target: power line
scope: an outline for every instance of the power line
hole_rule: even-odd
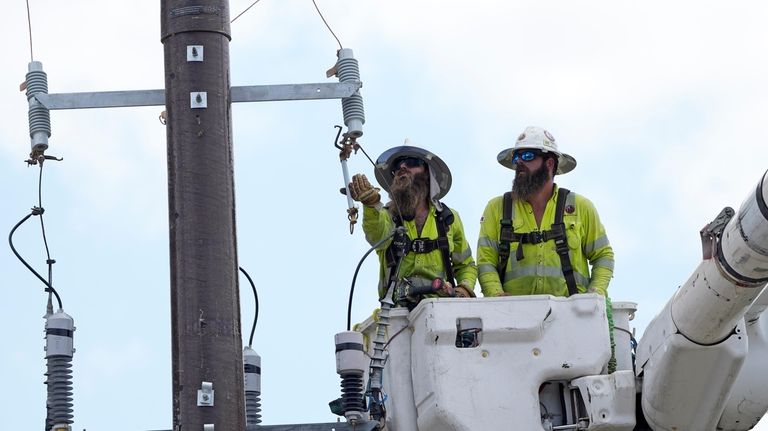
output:
[[[31,15],[30,11],[29,0],[26,0],[27,15],[28,21],[29,42],[30,48],[30,61],[34,61],[33,50],[32,36],[31,19]]]
[[[313,3],[316,9],[322,20],[330,32],[336,40],[339,45],[339,49],[343,49],[342,45],[339,39],[329,25],[319,8],[315,0],[312,0]]]
[[[237,19],[244,14],[256,4],[261,0],[255,0],[254,2],[243,11],[230,21],[230,23],[232,23]]]

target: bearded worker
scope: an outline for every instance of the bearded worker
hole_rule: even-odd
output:
[[[439,200],[449,192],[452,180],[451,174],[446,164],[434,154],[424,149],[411,146],[399,146],[386,151],[377,159],[375,173],[376,178],[381,187],[389,193],[390,203],[382,204],[378,188],[372,186],[364,174],[353,175],[349,188],[352,197],[363,204],[363,229],[367,240],[371,245],[375,245],[392,234],[398,227],[402,226],[401,233],[379,244],[377,250],[380,266],[379,297],[383,298],[391,285],[397,285],[392,297],[396,304],[412,306],[423,296],[436,296],[432,294],[412,294],[421,288],[433,286],[435,295],[444,296],[474,297],[474,287],[477,277],[477,271],[459,214]],[[410,304],[402,303],[405,296],[409,298]]]
[[[569,296],[576,293],[596,292],[605,297],[614,266],[614,254],[594,205],[586,198],[554,184],[554,175],[570,172],[576,165],[575,158],[559,151],[554,138],[548,131],[538,127],[528,127],[518,138],[514,147],[500,152],[497,158],[500,164],[516,171],[511,191],[490,200],[484,211],[479,234],[477,259],[481,289],[485,297],[512,295],[548,294],[556,296]]]

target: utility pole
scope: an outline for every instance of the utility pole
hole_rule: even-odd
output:
[[[161,28],[165,62],[165,95],[167,118],[168,169],[173,381],[173,429],[192,430],[244,431],[245,425],[242,350],[237,269],[229,69],[230,14],[228,0],[161,0]]]

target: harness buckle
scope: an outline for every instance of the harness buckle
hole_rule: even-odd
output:
[[[542,232],[538,231],[533,231],[528,233],[528,241],[532,244],[536,244],[540,243],[546,240],[543,237]]]
[[[425,253],[427,247],[426,242],[422,239],[418,239],[418,238],[411,241],[410,247],[411,251],[415,252],[416,253]]]

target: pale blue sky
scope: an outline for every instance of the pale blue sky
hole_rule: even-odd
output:
[[[513,175],[494,160],[528,124],[547,127],[579,165],[557,182],[590,198],[598,208],[616,253],[616,270],[609,290],[613,300],[639,302],[636,324],[639,333],[701,260],[698,230],[727,205],[738,207],[768,166],[768,97],[767,6],[760,2],[630,1],[494,1],[317,0],[345,47],[353,48],[360,63],[367,123],[361,143],[373,158],[406,138],[441,155],[453,172],[453,188],[444,200],[460,213],[473,249],[484,204],[508,188]],[[161,107],[54,112],[49,153],[66,159],[46,166],[43,197],[48,237],[55,264],[54,282],[75,322],[75,429],[129,431],[171,428],[171,381],[165,129],[157,120]],[[256,279],[262,307],[253,348],[262,356],[263,417],[266,424],[332,421],[326,402],[338,396],[332,335],[345,329],[347,296],[354,268],[367,247],[359,227],[349,236],[337,152],[331,145],[342,116],[339,100],[235,105],[233,111],[239,261]],[[43,61],[51,93],[161,88],[164,84],[158,1],[139,0],[131,4],[91,0],[62,2],[31,0],[36,60]],[[233,85],[326,82],[325,71],[334,64],[337,46],[308,0],[263,0],[232,25],[231,78]],[[46,299],[41,286],[6,248],[0,255],[0,311],[5,341],[0,366],[7,371],[0,397],[7,429],[41,427],[45,412],[43,320]],[[17,86],[23,81],[29,59],[24,1],[13,1],[0,19],[7,44],[0,76],[0,176],[0,227],[7,232],[36,204],[37,168],[24,167],[29,148],[26,99]],[[369,259],[359,277],[353,313],[356,322],[365,318],[376,305],[376,261]],[[20,228],[14,243],[38,270],[44,270],[44,256],[37,219]],[[253,304],[248,286],[241,284],[244,336],[248,335]],[[372,167],[361,154],[350,160],[350,171],[372,174]],[[232,17],[252,2],[231,0]]]

